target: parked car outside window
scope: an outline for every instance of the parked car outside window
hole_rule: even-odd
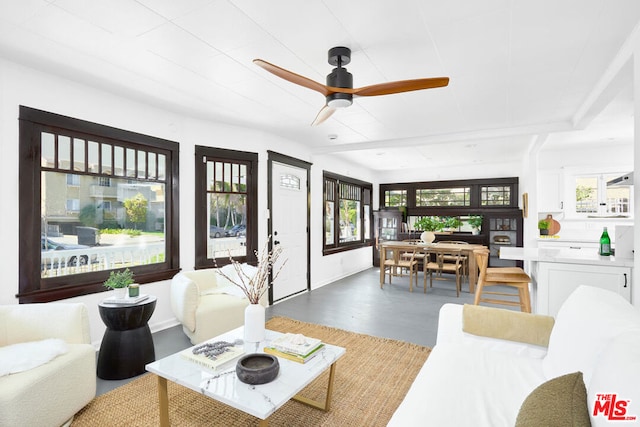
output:
[[[86,245],[73,244],[60,242],[58,242],[43,236],[41,238],[41,251],[69,250],[78,249],[87,249],[90,247]],[[88,255],[80,255],[80,265],[88,265]],[[77,266],[77,256],[72,256],[69,260],[68,266]]]
[[[239,236],[245,236],[246,234],[246,225],[244,224],[237,224],[227,231],[226,236],[232,237]]]
[[[219,238],[223,236],[227,235],[227,230],[221,227],[211,225],[210,228],[210,237],[215,238]]]

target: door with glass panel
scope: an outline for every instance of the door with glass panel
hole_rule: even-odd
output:
[[[308,202],[307,169],[273,161],[271,169],[271,228],[273,245],[282,247],[282,253],[278,263],[286,262],[273,284],[272,295],[272,300],[277,301],[304,291],[308,289]],[[273,271],[278,271],[280,265],[275,265]]]

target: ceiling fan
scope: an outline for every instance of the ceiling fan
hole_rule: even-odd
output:
[[[349,64],[351,59],[351,50],[346,47],[334,47],[328,51],[328,63],[336,67],[326,78],[326,85],[317,82],[272,64],[261,59],[253,59],[254,63],[273,74],[292,83],[317,91],[326,97],[326,104],[320,111],[311,126],[319,125],[327,119],[339,108],[344,108],[351,105],[353,96],[376,96],[448,86],[449,77],[426,78],[388,82],[353,89],[353,76],[343,66]]]

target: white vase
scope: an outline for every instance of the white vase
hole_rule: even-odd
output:
[[[126,287],[122,288],[114,288],[114,295],[116,299],[123,299],[127,297],[128,288]]]
[[[420,237],[423,242],[426,243],[432,243],[435,239],[435,235],[433,232],[429,231],[424,231],[421,235]]]
[[[246,307],[245,311],[244,334],[244,340],[247,342],[259,342],[265,340],[265,309],[263,305],[259,304],[251,304]]]

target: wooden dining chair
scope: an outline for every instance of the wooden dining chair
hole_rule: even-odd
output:
[[[467,255],[463,254],[460,254],[459,258],[462,264],[463,280],[465,277],[468,281],[469,274],[469,270],[468,266],[469,264]],[[469,245],[469,243],[464,241],[447,241],[443,243],[458,245]],[[445,262],[451,262],[455,263],[457,261],[458,257],[445,256]]]
[[[441,274],[446,273],[455,275],[456,291],[458,298],[461,290],[462,263],[461,256],[462,258],[461,249],[451,249],[439,248],[436,246],[429,248],[427,254],[430,258],[425,258],[424,271],[424,291],[426,294],[426,288],[427,274],[429,277],[429,283],[431,288],[433,285],[433,280],[448,280]],[[445,262],[445,259],[450,260]]]
[[[410,292],[412,292],[414,279],[417,287],[417,273],[418,261],[414,258],[418,250],[417,245],[411,253],[413,255],[408,259],[401,256],[401,251],[406,253],[406,249],[403,250],[399,249],[392,249],[393,253],[391,257],[385,260],[384,265],[380,267],[384,269],[384,275],[389,274],[389,281],[390,285],[394,275],[400,275],[399,271],[406,269],[409,274],[409,280]],[[381,288],[383,288],[383,283],[380,284]]]
[[[531,305],[529,289],[529,284],[532,280],[521,267],[494,267],[488,268],[489,249],[479,249],[474,251],[479,271],[479,275],[473,304],[477,305],[481,302],[493,304],[513,306],[519,306],[521,311],[531,313]],[[496,285],[501,285],[505,287],[517,289],[517,293],[509,292],[488,291],[484,288]],[[505,297],[501,298],[486,297],[487,295]],[[517,301],[512,299],[517,297]]]

